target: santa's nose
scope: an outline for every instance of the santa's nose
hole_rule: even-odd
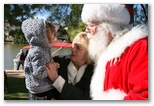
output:
[[[90,29],[87,27],[86,26],[85,32],[90,33]]]

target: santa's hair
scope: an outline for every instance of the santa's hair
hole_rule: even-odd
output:
[[[99,23],[98,27],[102,27],[104,31],[105,29],[106,32],[110,32],[112,37],[115,37],[117,35],[122,36],[120,35],[125,35],[123,34],[127,32],[134,26],[130,25],[124,25],[115,23],[105,22],[100,24]]]

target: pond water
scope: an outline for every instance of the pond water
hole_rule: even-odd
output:
[[[28,44],[4,44],[4,70],[13,70],[14,68],[13,58],[14,59],[15,59],[17,54],[20,50],[21,49],[23,49],[21,48],[25,46]],[[62,49],[56,52],[55,55],[66,55],[71,53],[71,50],[68,48],[62,48]],[[57,50],[59,49],[57,48],[52,48],[52,52],[56,51]]]

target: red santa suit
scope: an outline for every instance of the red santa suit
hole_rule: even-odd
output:
[[[135,27],[127,33],[124,35],[120,37],[116,37],[113,42],[111,42],[107,49],[103,52],[98,61],[92,78],[90,87],[91,89],[91,96],[93,100],[147,100],[148,98],[148,36],[147,38],[148,33],[147,28],[143,27],[145,26],[141,26],[139,27]]]

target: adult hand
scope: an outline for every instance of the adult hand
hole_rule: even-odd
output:
[[[60,66],[59,63],[53,62],[49,62],[51,63],[46,64],[46,68],[48,76],[53,83],[58,77],[57,68],[61,67]]]

